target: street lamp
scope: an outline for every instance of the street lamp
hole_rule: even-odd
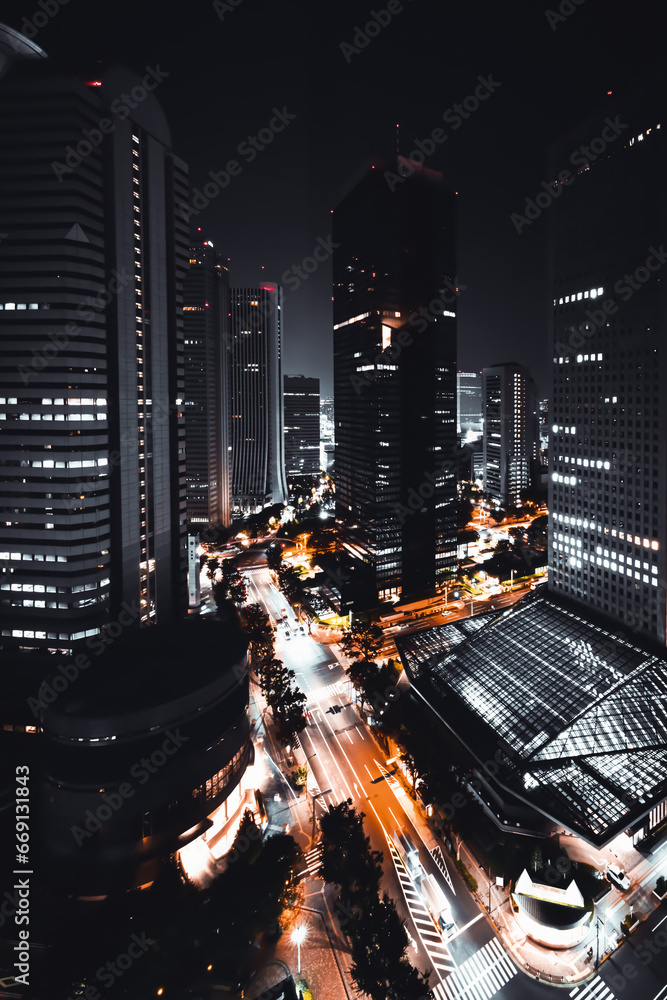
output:
[[[294,930],[292,934],[292,941],[297,944],[298,954],[298,975],[300,975],[301,971],[300,947],[306,936],[306,927],[303,925]]]

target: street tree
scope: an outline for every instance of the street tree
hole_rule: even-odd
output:
[[[322,835],[322,860],[320,874],[324,881],[339,886],[341,900],[347,904],[358,907],[362,911],[376,900],[382,873],[382,853],[372,849],[369,838],[365,836],[363,828],[364,812],[358,814],[349,799],[328,809],[319,822]]]
[[[352,656],[355,650],[360,653],[362,659],[373,661],[381,649],[383,637],[383,630],[377,623],[367,622],[358,619],[352,622],[351,628],[345,629],[340,641],[340,646],[348,656]]]
[[[269,617],[260,604],[254,603],[244,607],[242,612],[241,625],[250,641],[251,659],[256,673],[261,674],[263,664],[274,656],[275,648],[274,636],[270,624]]]
[[[237,608],[245,603],[247,596],[247,587],[241,575],[236,567],[232,566],[230,560],[226,560],[221,565],[221,579],[212,583],[212,591],[215,602],[219,606],[222,601],[231,600]]]
[[[408,941],[404,923],[398,914],[394,903],[385,892],[382,899],[377,899],[374,904],[356,920],[352,942],[352,960],[351,975],[359,992],[365,993],[373,1000],[421,1000],[428,990],[428,975],[418,973],[409,963],[406,956]]]
[[[372,695],[377,688],[380,675],[380,670],[374,661],[364,658],[360,658],[352,662],[347,671],[347,675],[354,688],[361,696],[361,701],[362,709],[366,702],[372,703]]]
[[[260,679],[261,688],[274,719],[277,737],[282,746],[293,745],[294,739],[307,725],[305,714],[306,697],[295,684],[295,673],[284,665],[283,661],[273,658],[262,663]]]
[[[282,553],[282,548],[280,544],[274,542],[267,548],[266,555],[267,567],[278,574],[283,564]]]
[[[219,559],[215,558],[209,558],[206,563],[206,571],[208,579],[212,582],[215,580],[220,564]]]

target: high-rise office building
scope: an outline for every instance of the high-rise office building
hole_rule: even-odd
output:
[[[665,644],[667,521],[667,397],[664,391],[666,373],[667,285],[661,274],[667,218],[662,194],[666,164],[664,130],[651,87],[639,100],[626,104],[617,119],[628,125],[602,156],[585,163],[569,182],[553,210],[554,319],[553,390],[551,402],[550,485],[549,588]],[[574,149],[594,123],[567,137],[554,152],[555,164],[567,149]]]
[[[334,331],[335,478],[338,520],[343,524],[344,545],[356,606],[433,586],[438,575],[456,564],[456,278],[455,196],[444,189],[441,175],[404,162],[413,169],[392,188],[380,169],[372,170],[343,200],[333,212]]]
[[[182,298],[182,283],[187,264],[188,232],[176,206],[187,201],[187,166],[172,153],[168,125],[153,93],[157,80],[149,72],[142,80],[122,69],[99,69],[95,77],[75,76],[51,66],[49,59],[21,59],[22,36],[2,27],[0,48],[18,63],[1,79],[0,230],[5,235],[0,243],[0,434],[1,494],[0,559],[3,570],[0,610],[2,649],[72,650],[77,642],[93,639],[129,605],[138,624],[170,620],[187,610]],[[130,92],[143,94],[133,110],[121,97]]]
[[[287,502],[287,490],[285,475],[283,415],[283,392],[281,362],[282,338],[282,289],[274,283],[264,283],[253,288],[231,288],[230,293],[230,436],[232,463],[232,502],[234,515],[257,512],[271,503]]]
[[[332,396],[326,397],[322,396],[320,402],[320,468],[329,472],[333,463],[335,443],[334,404]]]
[[[320,380],[299,375],[285,375],[284,380],[284,422],[285,444],[285,468],[288,482],[294,477],[317,474],[320,470]]]
[[[474,761],[485,816],[507,835],[519,825],[549,835],[566,828],[598,848],[609,844],[620,855],[630,841],[648,853],[663,840],[667,818],[666,597],[667,397],[663,390],[667,368],[667,284],[664,279],[667,212],[663,193],[666,164],[661,77],[626,102],[606,102],[598,117],[581,126],[554,147],[551,174],[555,199],[549,211],[553,289],[553,390],[550,400],[549,582],[497,616],[489,614],[472,637],[459,640],[448,626],[432,630],[428,659],[416,641],[412,660],[399,639],[399,649],[414,689],[428,701],[445,724],[447,745],[453,732]],[[491,779],[484,763],[500,747],[497,774]],[[581,166],[563,174],[564,164]]]
[[[457,376],[457,433],[462,435],[471,434],[480,434],[483,429],[482,380],[482,372],[468,372],[458,371]]]
[[[190,267],[184,279],[184,333],[186,472],[187,511],[189,524],[228,525],[231,519],[231,470],[229,436],[229,342],[228,269],[226,261],[215,251],[210,241],[198,241],[190,246]]]
[[[529,374],[523,366],[515,363],[506,363],[483,369],[484,435],[484,490],[505,505],[510,506],[520,503],[521,493],[530,484],[530,463],[533,457],[534,439],[534,395]]]

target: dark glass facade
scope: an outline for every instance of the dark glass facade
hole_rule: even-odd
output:
[[[190,250],[189,268],[184,281],[184,333],[186,472],[188,523],[193,526],[229,524],[231,519],[231,489],[229,431],[229,296],[227,264],[208,241],[192,243]]]
[[[136,623],[153,623],[184,613],[187,607],[182,295],[189,236],[177,206],[187,201],[187,166],[172,153],[169,129],[153,94],[124,116],[110,109],[113,97],[141,83],[131,72],[110,68],[85,84],[43,62],[15,66],[1,81],[0,230],[9,235],[0,244],[0,498],[1,626],[2,649],[72,650],[76,644],[98,636],[126,603],[136,609]],[[93,129],[102,137],[97,145],[84,138]]]
[[[284,420],[285,442],[285,463],[286,475],[289,481],[294,477],[317,474],[320,470],[320,381],[316,378],[310,378],[299,375],[285,375],[284,380]]]
[[[440,175],[418,169],[392,191],[381,171],[372,171],[338,206],[333,213],[335,472],[338,519],[344,527],[344,551],[356,605],[433,586],[438,575],[455,566],[456,544],[455,498],[456,494],[456,274],[455,197],[444,189]]]
[[[230,292],[230,437],[232,464],[232,492],[233,514],[238,515],[255,512],[272,503],[287,502],[287,489],[285,479],[282,370],[282,289],[274,283],[264,283],[254,288],[232,288]]]

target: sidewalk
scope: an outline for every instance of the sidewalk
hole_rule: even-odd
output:
[[[267,779],[261,784],[268,816],[268,824],[265,830],[265,836],[289,831],[304,852],[310,848],[310,812],[306,792],[298,794],[292,786],[288,776],[295,766],[291,764],[284,749],[274,738],[275,728],[258,684],[251,676],[250,693],[250,713],[255,723],[252,735],[255,747],[256,761],[262,760],[266,763]]]
[[[351,986],[347,986],[344,979],[345,971],[337,954],[341,943],[332,925],[326,902],[322,895],[320,880],[309,879],[304,881],[304,902],[295,925],[306,930],[306,934],[301,946],[301,976],[298,972],[298,946],[292,939],[293,928],[282,935],[277,942],[265,948],[261,960],[245,991],[246,1000],[260,1000],[264,992],[291,973],[296,983],[302,977],[312,991],[315,1000],[352,1000],[354,995]]]

